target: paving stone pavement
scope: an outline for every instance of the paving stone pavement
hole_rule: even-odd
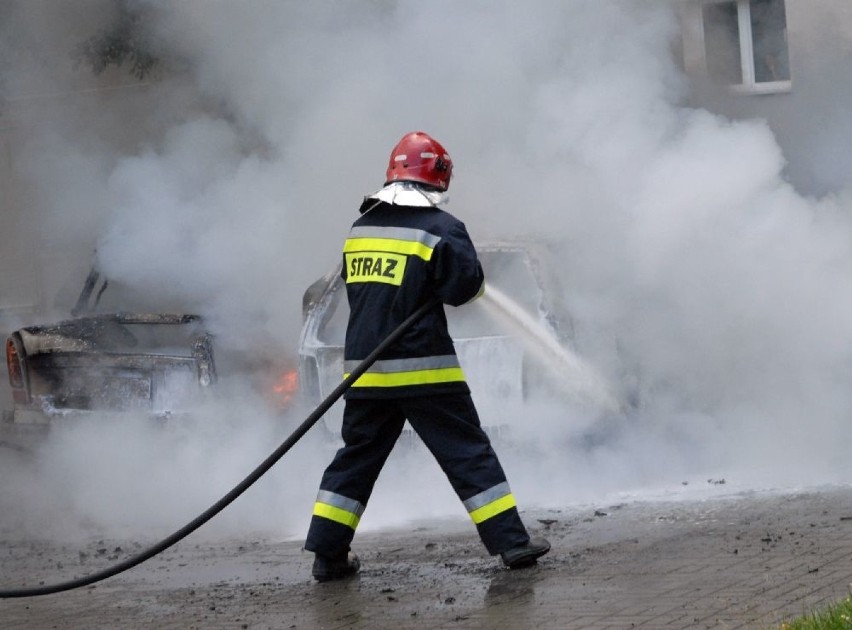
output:
[[[311,554],[302,551],[300,541],[232,541],[215,545],[184,542],[146,564],[91,588],[33,599],[0,601],[0,628],[260,628],[339,629],[354,628],[400,630],[412,628],[471,629],[557,628],[562,629],[780,628],[782,621],[848,596],[852,575],[852,487],[832,487],[795,492],[753,492],[694,501],[649,501],[566,510],[540,510],[523,514],[532,530],[551,539],[554,549],[533,568],[508,572],[482,550],[470,525],[459,520],[421,524],[415,529],[360,533],[355,544],[363,563],[361,575],[346,581],[318,584],[310,579]],[[2,587],[21,585],[31,573],[71,565],[80,551],[35,543],[11,545],[0,564]],[[98,541],[92,544],[111,549],[115,541]],[[101,567],[75,567],[78,575]]]

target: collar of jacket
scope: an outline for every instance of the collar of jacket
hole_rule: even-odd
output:
[[[391,182],[378,191],[368,196],[367,199],[376,199],[394,205],[425,207],[444,205],[450,200],[447,192],[428,190],[413,182],[404,181],[402,182]]]

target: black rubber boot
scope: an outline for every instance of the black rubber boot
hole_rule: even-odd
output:
[[[550,543],[545,539],[542,538],[538,539],[531,539],[527,544],[512,548],[500,554],[503,562],[508,568],[513,569],[521,568],[533,565],[539,557],[547,553],[551,547]]]
[[[346,578],[357,574],[360,568],[360,561],[356,554],[349,552],[346,556],[339,558],[332,558],[316,554],[312,570],[312,575],[317,581],[322,582]]]

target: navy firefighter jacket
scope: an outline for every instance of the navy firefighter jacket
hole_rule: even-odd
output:
[[[344,355],[344,371],[347,375],[414,311],[434,295],[442,301],[411,326],[401,338],[384,352],[370,369],[360,377],[346,393],[344,398],[375,398],[419,396],[446,393],[469,393],[447,326],[443,303],[457,307],[478,297],[484,288],[484,273],[464,224],[446,211],[434,206],[412,206],[392,204],[369,197],[361,207],[362,216],[353,224],[344,246],[342,276],[345,281],[350,308]]]

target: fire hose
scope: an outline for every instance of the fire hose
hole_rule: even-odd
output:
[[[375,361],[390,346],[394,343],[417,321],[439,302],[438,298],[433,298],[420,307],[409,316],[376,347],[314,410],[284,441],[281,445],[236,486],[206,510],[181,528],[152,546],[125,560],[98,572],[67,581],[38,587],[7,590],[0,590],[0,598],[18,598],[38,596],[62,592],[90,585],[130,569],[155,556],[177,543],[207,522],[224,509],[258,480],[300,440],[307,432]]]

